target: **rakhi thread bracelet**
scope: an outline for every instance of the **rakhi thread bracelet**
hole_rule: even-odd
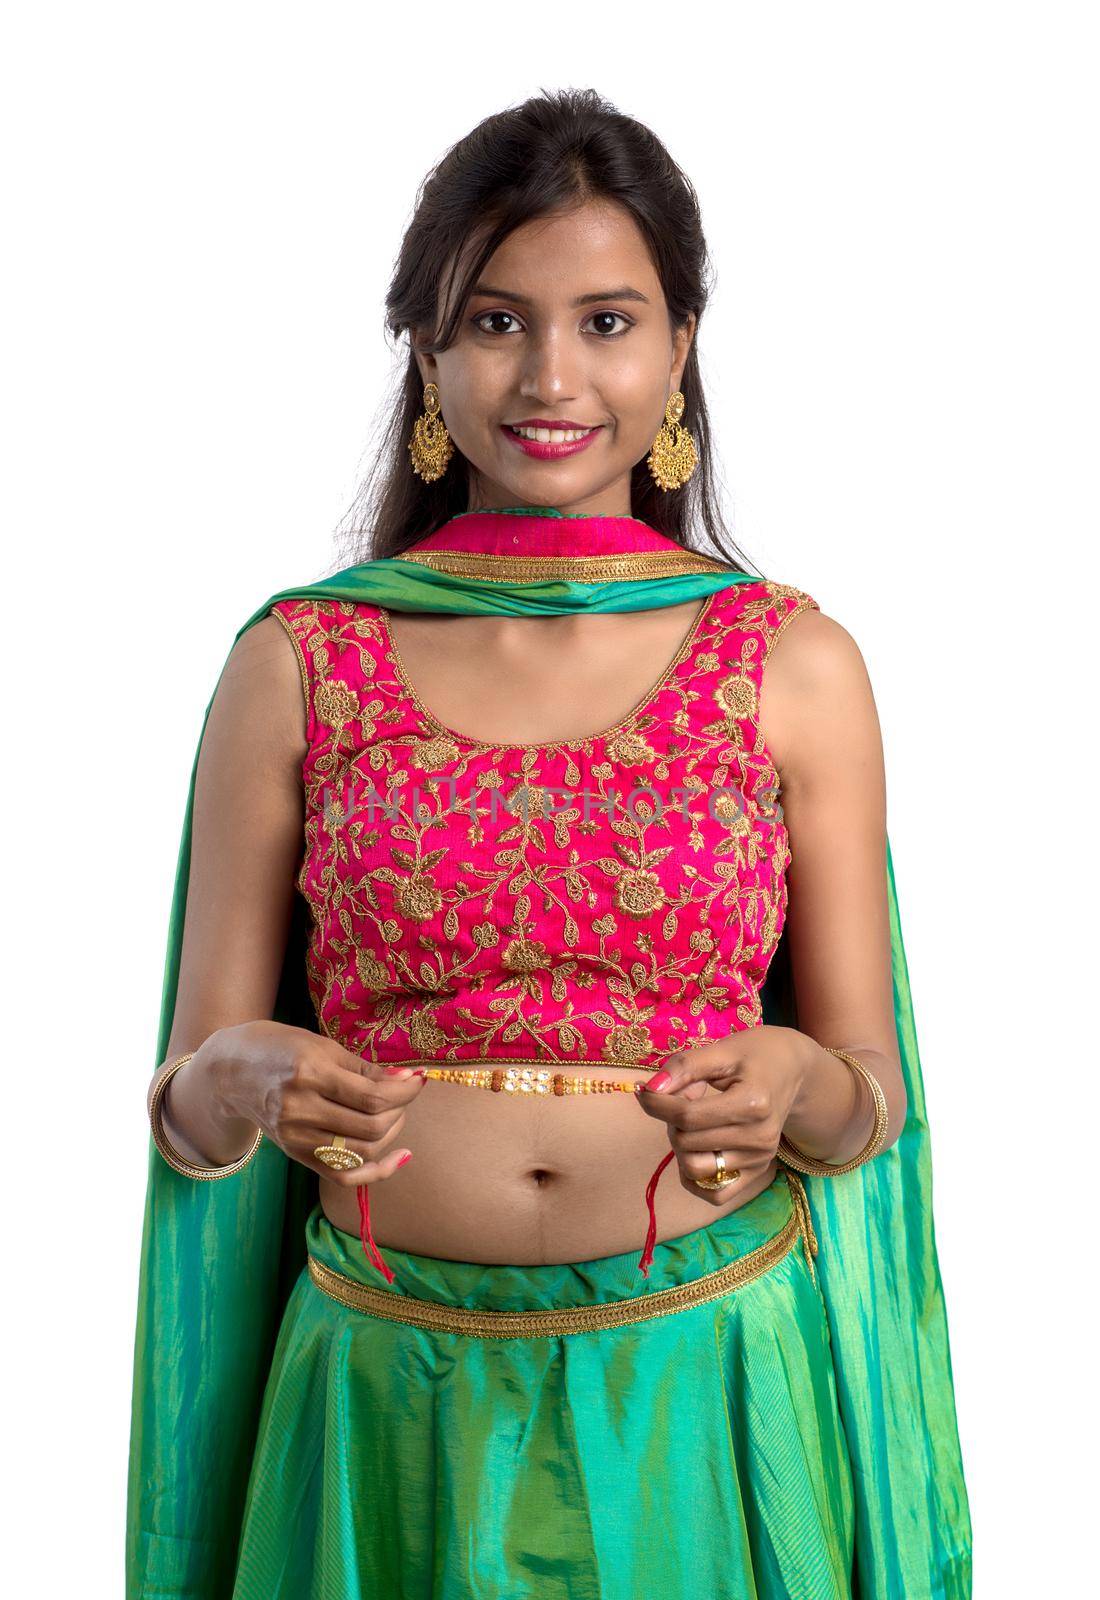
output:
[[[621,1081],[554,1073],[547,1069],[509,1067],[505,1069],[426,1068],[423,1077],[499,1092],[564,1096],[570,1095],[618,1092],[636,1093],[638,1086],[635,1081]]]

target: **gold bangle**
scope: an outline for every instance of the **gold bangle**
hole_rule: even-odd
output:
[[[875,1103],[875,1122],[870,1138],[862,1151],[846,1163],[833,1165],[803,1154],[792,1145],[785,1135],[781,1135],[777,1155],[789,1166],[809,1175],[832,1176],[846,1173],[872,1159],[885,1141],[888,1125],[888,1108],[882,1089],[869,1069],[855,1057],[838,1048],[825,1046],[825,1050],[843,1060],[862,1075],[871,1089]]]
[[[149,1114],[152,1137],[157,1148],[169,1166],[183,1175],[197,1180],[214,1180],[230,1176],[242,1169],[252,1159],[262,1140],[262,1129],[258,1129],[252,1144],[242,1157],[227,1165],[212,1167],[197,1165],[179,1154],[172,1146],[166,1135],[163,1122],[162,1103],[167,1085],[176,1072],[193,1057],[194,1052],[188,1052],[174,1061],[157,1082],[149,1106]]]

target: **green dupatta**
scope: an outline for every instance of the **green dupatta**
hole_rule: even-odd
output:
[[[318,1177],[266,1139],[243,1171],[219,1182],[194,1182],[169,1168],[150,1138],[136,1325],[125,1551],[127,1600],[220,1600],[231,1595],[241,1520],[264,1388],[284,1305],[306,1259],[305,1222],[318,1197]],[[820,1249],[815,1263],[827,1313],[840,1409],[852,1464],[856,1512],[854,1596],[861,1600],[970,1600],[971,1526],[956,1418],[947,1319],[934,1235],[930,1136],[889,840],[886,845],[895,1017],[908,1100],[907,1125],[892,1147],[848,1175],[803,1178]],[[484,583],[396,558],[361,563],[317,582],[284,589],[266,599],[238,629],[233,644],[279,600],[302,597],[379,604],[394,610],[465,614],[552,614],[574,611],[630,611],[676,604],[759,578],[732,568],[640,581]],[[164,1059],[174,1016],[187,897],[195,774],[213,694],[204,715],[186,802],[171,910],[154,1065]],[[307,918],[298,896],[273,1019],[317,1031],[305,977]],[[797,1027],[786,938],[780,939],[762,995],[765,1022]]]

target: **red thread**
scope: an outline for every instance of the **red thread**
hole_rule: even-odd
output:
[[[644,1248],[638,1263],[638,1270],[648,1278],[650,1264],[653,1258],[657,1227],[655,1207],[655,1193],[660,1176],[676,1152],[670,1149],[662,1159],[651,1177],[647,1186],[645,1197],[649,1215],[649,1224]]]
[[[364,1251],[388,1283],[393,1283],[395,1275],[380,1254],[371,1229],[369,1206],[369,1184],[357,1185],[357,1193],[360,1215],[360,1237]]]

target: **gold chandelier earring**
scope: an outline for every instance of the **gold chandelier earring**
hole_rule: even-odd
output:
[[[668,399],[663,423],[656,436],[647,459],[647,464],[657,485],[665,491],[681,487],[689,479],[697,464],[698,458],[692,434],[679,423],[685,408],[684,395],[678,389]]]
[[[412,470],[427,482],[435,481],[443,475],[454,452],[450,436],[440,415],[439,390],[433,382],[424,387],[423,402],[426,411],[416,420],[408,446],[411,456]]]

